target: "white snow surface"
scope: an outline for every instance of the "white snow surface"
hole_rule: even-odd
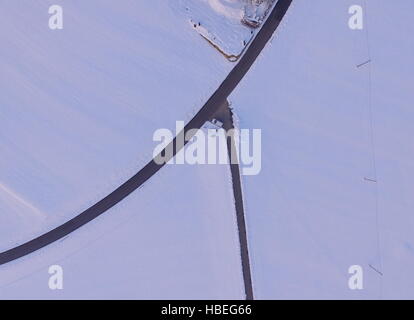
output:
[[[142,168],[151,159],[154,146],[152,136],[155,130],[161,128],[174,128],[176,120],[189,121],[222,82],[232,66],[189,26],[186,14],[174,0],[137,1],[133,0],[114,1],[110,0],[37,1],[27,0],[11,1],[0,1],[0,36],[2,43],[0,60],[0,251],[8,249],[55,227],[75,216],[104,197]],[[53,3],[63,6],[64,30],[50,30],[48,9]]]
[[[339,299],[414,298],[414,196],[414,144],[413,109],[414,93],[412,89],[414,66],[412,61],[414,22],[412,18],[414,3],[409,0],[392,1],[295,0],[273,39],[231,98],[232,103],[242,128],[262,128],[262,170],[259,176],[243,176],[244,197],[255,294],[257,299]],[[365,26],[363,31],[348,29],[349,7],[356,4],[365,7]],[[350,290],[348,267],[359,264],[363,269],[363,290]],[[370,58],[372,63],[356,68]],[[372,183],[364,178],[378,181]]]
[[[62,240],[19,260],[0,266],[0,299],[244,299],[244,288],[236,220],[229,167],[225,165],[192,166],[188,165],[167,165],[143,187],[112,209]],[[63,267],[63,290],[50,290],[48,284],[50,275],[48,271],[53,264]]]
[[[242,177],[254,293],[257,299],[388,299],[414,299],[414,196],[414,158],[413,63],[414,3],[410,0],[295,0],[274,37],[230,99],[239,128],[262,129],[262,169],[259,175]],[[4,0],[0,2],[0,35],[2,42],[0,56],[0,250],[8,249],[65,222],[111,192],[151,159],[153,147],[152,134],[158,128],[174,129],[176,119],[189,121],[233,67],[188,25],[188,14],[181,4],[191,4],[193,12],[202,12],[207,0],[189,2],[170,0],[137,1],[83,0],[61,1]],[[112,209],[65,238],[27,256],[0,267],[0,299],[100,299],[242,299],[244,290],[229,168],[223,165],[167,165],[141,188]],[[49,31],[47,9],[52,4],[64,4],[64,30]],[[364,30],[349,30],[349,6],[357,4],[365,8]],[[50,290],[48,267],[55,264],[62,265],[64,272],[64,290]],[[363,269],[364,290],[350,290],[348,267],[359,264]],[[232,12],[219,10],[207,20],[219,22]]]
[[[244,1],[236,0],[201,0],[197,1],[191,0],[179,0],[178,4],[187,14],[191,27],[202,36],[216,46],[224,54],[229,57],[239,57],[243,52],[246,46],[252,39],[257,32],[242,24],[241,21],[244,15],[244,11],[245,5]]]

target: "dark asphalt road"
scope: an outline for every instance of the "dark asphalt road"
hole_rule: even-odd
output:
[[[227,140],[227,150],[230,164],[230,168],[232,180],[233,193],[234,197],[237,222],[238,236],[239,240],[241,261],[245,292],[246,300],[254,300],[254,295],[252,277],[250,264],[250,260],[246,225],[241,181],[240,168],[237,158],[236,145],[234,138],[228,137]],[[235,129],[233,118],[233,113],[230,108],[227,100],[226,102],[214,116],[215,119],[217,119],[223,123],[223,127],[227,132],[230,130]]]
[[[94,205],[67,222],[52,230],[30,241],[9,250],[0,253],[0,265],[4,264],[22,257],[40,249],[66,236],[99,216],[120,202],[146,182],[151,177],[159,171],[163,166],[158,164],[153,160],[142,169],[135,175],[117,189]],[[248,71],[277,28],[293,0],[279,0],[275,7],[245,53],[239,61],[219,87],[195,116],[184,128],[184,132],[194,129],[199,129],[220,108]],[[174,150],[175,155],[178,150]],[[175,146],[175,138],[173,142]]]

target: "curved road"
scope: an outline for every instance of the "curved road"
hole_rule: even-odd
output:
[[[22,257],[42,248],[66,236],[102,214],[120,202],[146,182],[150,178],[160,170],[163,166],[156,163],[153,159],[142,169],[135,175],[117,189],[94,205],[67,222],[52,230],[30,241],[6,251],[0,253],[0,265],[7,263]],[[216,111],[220,108],[248,71],[279,25],[293,0],[279,0],[273,9],[266,21],[249,47],[238,63],[232,70],[219,87],[195,116],[185,127],[181,135],[192,129],[198,129],[213,116]],[[171,143],[175,145],[176,138]],[[176,154],[178,150],[174,150],[174,155]]]

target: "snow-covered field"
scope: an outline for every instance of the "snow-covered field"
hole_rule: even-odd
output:
[[[230,99],[240,122],[240,126],[246,128],[261,128],[263,132],[262,170],[259,176],[243,177],[245,203],[252,263],[253,281],[256,297],[260,299],[299,298],[357,299],[373,298],[414,298],[414,214],[414,165],[412,160],[414,156],[414,122],[412,79],[414,68],[412,58],[414,22],[412,18],[414,3],[408,0],[390,2],[383,0],[368,1],[365,29],[361,32],[348,29],[348,8],[354,4],[364,5],[364,1],[295,0],[275,37]],[[363,266],[364,290],[350,290],[348,286],[348,268],[352,265]],[[370,59],[371,63],[358,68],[356,66]]]
[[[185,165],[173,165],[165,167],[141,189],[115,207],[66,238],[24,258],[2,266],[0,274],[0,299],[207,299],[244,299],[244,290],[234,207],[229,167],[221,165],[197,166]],[[49,266],[57,264],[64,269],[63,290],[50,290],[48,286]]]
[[[122,5],[112,0],[35,1],[20,0],[16,1],[0,1],[0,36],[2,43],[0,54],[0,213],[0,250],[8,249],[63,223],[101,199],[138,171],[151,159],[154,146],[152,139],[153,132],[159,128],[174,128],[176,120],[189,121],[226,76],[232,65],[219,54],[189,26],[185,11],[174,1],[157,0],[149,1],[122,0]],[[53,4],[61,4],[64,9],[64,30],[50,30],[48,26],[48,7]]]
[[[414,299],[414,196],[414,159],[413,62],[414,3],[410,0],[295,0],[274,36],[230,98],[238,129],[262,129],[261,174],[241,177],[254,295],[258,299]],[[176,120],[190,120],[235,66],[200,36],[200,32],[226,52],[239,54],[255,32],[240,23],[244,7],[235,0],[121,0],[74,0],[0,1],[0,199],[0,251],[14,247],[65,222],[103,198],[147,164],[154,152],[153,131],[164,127],[174,132]],[[122,202],[65,238],[27,256],[0,266],[0,299],[245,299],[245,288],[230,171],[227,165],[167,165]],[[48,7],[53,4],[64,5],[64,29],[52,31],[48,28]],[[351,30],[348,26],[350,5],[360,5],[365,9],[364,30]],[[64,268],[64,290],[49,290],[49,267],[56,264]],[[350,290],[348,268],[354,264],[363,267],[363,290]]]

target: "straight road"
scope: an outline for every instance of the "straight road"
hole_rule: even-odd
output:
[[[246,300],[254,300],[254,295],[252,277],[251,272],[249,250],[248,246],[247,229],[245,218],[240,170],[236,149],[236,143],[233,136],[229,135],[227,138],[227,149],[232,180],[233,193],[235,204],[238,234],[242,269]],[[223,123],[223,128],[227,133],[231,130],[235,129],[233,118],[233,113],[229,105],[228,100],[213,117]]]

